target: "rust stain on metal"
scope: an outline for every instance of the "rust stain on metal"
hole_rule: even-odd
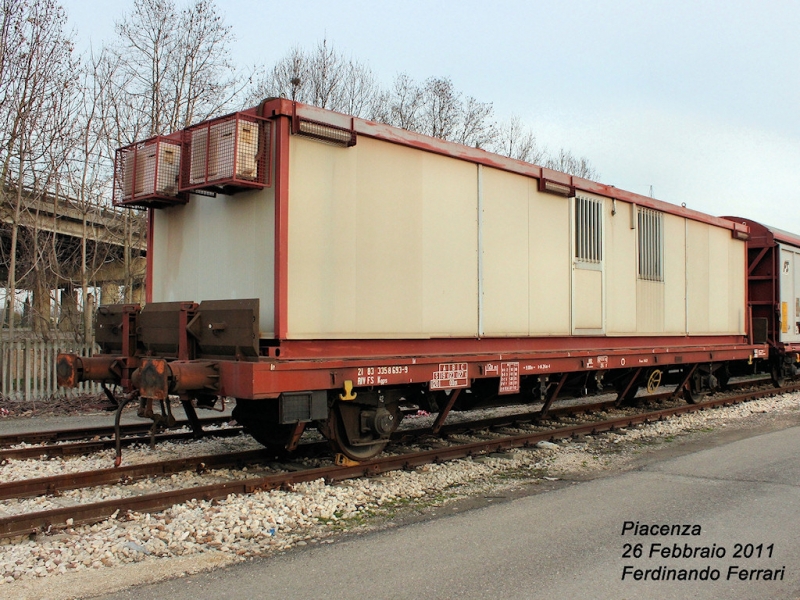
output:
[[[144,358],[141,362],[140,366],[134,374],[134,384],[139,388],[140,394],[143,398],[158,400],[167,400],[169,391],[168,370],[166,361],[162,359]]]
[[[57,382],[60,387],[72,388],[77,386],[79,382],[78,377],[80,358],[74,354],[59,354],[57,358]]]

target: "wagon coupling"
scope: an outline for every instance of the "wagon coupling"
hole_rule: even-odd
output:
[[[170,394],[178,394],[202,391],[208,393],[214,393],[218,390],[219,376],[219,367],[218,363],[207,361],[176,361],[168,362],[164,359],[152,358],[143,358],[139,367],[132,375],[132,383],[139,391],[139,395],[144,398],[159,400],[166,400]]]
[[[121,374],[117,364],[118,356],[102,355],[91,357],[84,357],[73,354],[59,354],[57,358],[57,382],[60,387],[72,388],[85,381],[96,381],[114,383],[119,384]]]

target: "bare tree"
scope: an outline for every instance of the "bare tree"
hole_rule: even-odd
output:
[[[358,115],[373,120],[380,113],[381,93],[371,70],[364,65],[353,61],[349,61],[341,82],[339,93],[339,110],[345,114]]]
[[[491,146],[496,135],[496,126],[493,120],[493,108],[491,103],[480,102],[472,97],[463,98],[450,79],[443,77],[431,77],[420,85],[406,74],[401,72],[395,79],[388,97],[388,108],[386,112],[390,124],[409,130],[474,147],[484,148]]]
[[[461,114],[461,103],[460,94],[455,89],[450,78],[430,77],[422,87],[422,101],[420,127],[422,133],[445,140],[453,140],[456,134]]]
[[[542,164],[546,156],[545,150],[539,146],[532,130],[524,125],[518,116],[512,116],[509,120],[498,127],[498,132],[491,150],[499,154],[533,164]]]
[[[587,179],[595,179],[599,178],[599,174],[586,157],[576,157],[572,152],[563,148],[555,155],[547,157],[544,162],[543,166],[579,177]]]
[[[64,32],[66,16],[62,8],[52,0],[4,0],[0,59],[2,75],[0,87],[4,92],[0,108],[0,131],[0,181],[10,215],[10,241],[7,256],[6,314],[8,318],[9,336],[14,334],[14,308],[18,281],[22,280],[18,268],[32,270],[37,263],[38,242],[35,227],[32,234],[34,242],[27,255],[27,261],[18,263],[23,220],[31,214],[32,201],[45,194],[54,181],[54,173],[49,168],[69,144],[70,104],[76,90],[75,81],[76,63],[72,55],[72,39]],[[37,223],[37,214],[27,221]]]
[[[355,116],[373,119],[382,114],[382,93],[371,70],[365,65],[347,57],[324,38],[315,48],[309,51],[296,47],[259,78],[248,96],[248,102],[255,102],[266,97],[282,97]]]
[[[231,27],[224,23],[212,0],[197,0],[188,8],[178,10],[173,0],[134,0],[133,11],[117,23],[118,43],[113,46],[112,52],[115,68],[116,99],[122,104],[117,113],[118,126],[124,132],[146,130],[148,136],[168,133],[232,108],[246,83],[229,59],[229,45],[233,38]]]
[[[307,78],[305,84],[314,104],[321,107],[336,110],[341,102],[341,95],[342,80],[344,79],[347,62],[341,54],[328,45],[327,40],[325,38],[310,55],[307,60],[310,77]]]
[[[586,157],[576,157],[572,152],[562,148],[555,154],[550,153],[546,148],[539,146],[536,137],[531,129],[524,125],[518,116],[514,116],[499,127],[490,149],[499,154],[587,179],[597,179],[599,174]]]
[[[79,206],[93,211],[110,197],[114,152],[118,148],[155,135],[168,134],[194,123],[235,109],[250,80],[235,68],[230,60],[230,45],[233,40],[232,28],[224,23],[213,0],[194,0],[187,8],[179,9],[174,0],[134,0],[131,12],[123,16],[116,26],[117,39],[91,59],[91,72],[86,76],[87,103],[82,114],[88,132],[77,152],[83,156],[87,165],[84,170],[70,170],[70,184]],[[125,210],[119,243],[123,250],[119,258],[123,264],[123,297],[126,302],[134,301],[138,249],[145,234],[145,220],[142,212]],[[85,288],[93,267],[82,262],[81,288]]]
[[[420,128],[420,115],[423,102],[423,94],[420,88],[407,73],[400,73],[395,79],[388,100],[388,123],[404,129],[416,131]]]
[[[492,119],[493,113],[493,107],[491,103],[480,102],[469,95],[461,105],[461,117],[454,141],[462,144],[479,148],[486,148],[492,145],[497,135],[497,127]]]
[[[296,47],[263,74],[248,96],[248,102],[255,102],[266,97],[282,97],[396,126],[408,130],[473,147],[486,149],[517,159],[550,167],[583,177],[596,177],[596,173],[586,158],[577,158],[563,148],[556,156],[550,156],[537,142],[535,135],[516,116],[499,126],[494,119],[493,105],[462,94],[448,77],[431,77],[420,84],[406,73],[398,73],[389,89],[383,89],[378,85],[372,72],[366,65],[348,58],[324,39],[311,51]]]
[[[262,74],[247,98],[250,103],[257,102],[265,97],[281,97],[299,101],[310,102],[311,97],[308,74],[310,70],[308,55],[299,47],[295,47],[284,58],[277,62],[267,74]]]
[[[107,259],[112,259],[111,228],[99,232],[93,223],[110,196],[113,172],[107,129],[109,105],[107,101],[113,82],[114,71],[108,68],[107,50],[102,49],[97,56],[90,54],[81,72],[80,86],[83,100],[78,109],[76,120],[80,125],[80,135],[71,149],[71,159],[63,172],[66,201],[81,217],[81,229],[79,253],[74,260],[60,265],[59,276],[80,287],[83,306],[83,317],[81,331],[86,342],[90,339],[92,328],[92,301],[96,295],[93,284]]]

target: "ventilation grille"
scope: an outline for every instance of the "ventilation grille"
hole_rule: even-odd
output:
[[[356,132],[352,127],[349,129],[315,121],[305,119],[301,119],[295,116],[292,123],[293,133],[337,146],[346,147],[355,146],[357,139]]]

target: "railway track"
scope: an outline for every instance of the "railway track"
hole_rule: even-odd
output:
[[[10,448],[0,448],[0,463],[5,459],[13,459],[18,460],[42,457],[58,457],[84,455],[109,449],[115,448],[115,440],[107,434],[104,438],[94,439],[87,441],[47,444]],[[155,443],[171,441],[189,441],[197,438],[192,431],[187,432],[173,432],[157,433],[154,437]],[[133,433],[121,438],[121,445],[125,447],[137,444],[151,444],[151,438],[150,434],[139,434]],[[229,427],[206,431],[205,437],[235,437],[243,432],[242,427]]]
[[[110,437],[114,435],[114,425],[107,426],[96,426],[10,434],[0,435],[0,448],[6,448],[13,445],[22,444],[40,444],[79,441],[102,437]],[[121,430],[126,436],[139,435],[149,435],[151,423],[146,422],[142,423],[121,424]],[[220,416],[200,420],[202,426],[220,425],[230,421],[230,417]],[[178,420],[173,428],[190,427],[189,421],[184,420]]]
[[[115,447],[113,427],[93,427],[89,428],[53,431],[30,434],[14,434],[7,436],[0,436],[0,462],[5,459],[24,460],[43,456],[57,457],[83,455]],[[134,424],[122,427],[124,436],[121,440],[122,447],[150,442],[149,426]],[[521,415],[512,415],[500,418],[474,422],[476,427],[498,426],[505,422],[511,423],[515,421],[533,418],[538,413],[532,412]],[[167,441],[188,441],[197,438],[190,430],[181,432],[163,432],[155,435],[156,443]],[[235,437],[243,432],[243,427],[235,426],[205,431],[205,437]],[[605,401],[583,406],[581,410],[600,410],[613,406],[613,401]],[[556,417],[574,411],[575,407],[560,407],[550,410],[550,417]],[[203,425],[216,425],[226,423],[231,418],[217,418],[202,421]],[[59,443],[46,443],[47,440],[85,440]],[[396,432],[394,440],[402,439],[405,432]],[[9,446],[23,443],[36,445],[9,448]],[[179,422],[176,427],[188,426],[187,422]]]
[[[114,426],[94,426],[89,427],[0,435],[0,462],[5,459],[21,460],[44,456],[57,457],[83,455],[115,447]],[[124,437],[120,440],[123,447],[147,442],[151,440],[149,423],[135,423],[120,426]],[[197,438],[192,431],[161,431],[154,436],[155,442],[176,441],[186,441]],[[205,431],[205,436],[222,437],[235,437],[244,431],[241,427],[236,426]],[[746,381],[732,382],[729,387],[733,389],[752,386],[769,384],[769,379],[756,379]],[[614,401],[609,400],[580,406],[582,411],[603,410],[614,406]],[[576,410],[573,406],[553,407],[548,414],[552,419]],[[230,421],[230,417],[215,417],[201,420],[201,425],[206,426],[222,425]],[[671,392],[642,397],[636,400],[656,401],[671,397]],[[476,428],[499,426],[494,419],[473,422]],[[538,414],[535,412],[507,417],[510,421],[532,419]],[[189,428],[189,421],[178,421],[174,428]],[[395,433],[394,442],[406,432]],[[23,444],[27,445],[23,447],[11,447]]]
[[[189,471],[200,472],[215,468],[239,468],[277,460],[275,455],[263,448],[255,450],[200,456],[117,467],[86,472],[72,473],[40,478],[19,480],[0,484],[0,500],[56,494],[69,490],[116,483],[123,481],[130,482],[141,479]],[[440,435],[455,435],[474,430],[512,426],[533,421],[537,412],[515,414],[462,423],[455,423],[442,427]],[[393,442],[402,443],[432,434],[430,426],[396,432]],[[328,442],[307,442],[301,445],[297,454],[301,457],[315,456],[328,449]],[[579,407],[581,412],[601,411],[613,407],[613,402],[600,402]],[[552,412],[551,417],[556,419],[576,412],[577,407],[563,407]],[[542,423],[541,429],[553,428]]]
[[[597,412],[610,408],[611,402],[565,408],[551,416],[560,418],[571,410],[588,411],[589,416],[580,423],[555,428],[550,424],[533,422],[536,413],[487,419],[480,423],[473,422],[449,425],[440,432],[447,436],[488,427],[508,427],[529,421],[531,431],[415,452],[382,457],[356,464],[337,464],[279,472],[263,476],[192,487],[17,515],[0,519],[0,539],[56,529],[67,524],[91,523],[130,512],[151,512],[194,499],[209,500],[224,498],[230,494],[240,494],[286,487],[294,484],[322,479],[333,482],[400,469],[409,469],[433,462],[442,462],[475,455],[533,446],[540,441],[552,441],[580,435],[595,434],[655,421],[673,416],[776,394],[800,390],[800,384],[778,389],[751,390],[739,395],[726,395],[695,404],[664,407],[598,421]],[[183,471],[239,466],[270,460],[265,449],[247,452],[207,456],[46,478],[18,481],[0,485],[0,498],[20,498],[28,496],[57,493],[62,490],[93,486]],[[424,438],[430,428],[400,432],[397,439]]]

